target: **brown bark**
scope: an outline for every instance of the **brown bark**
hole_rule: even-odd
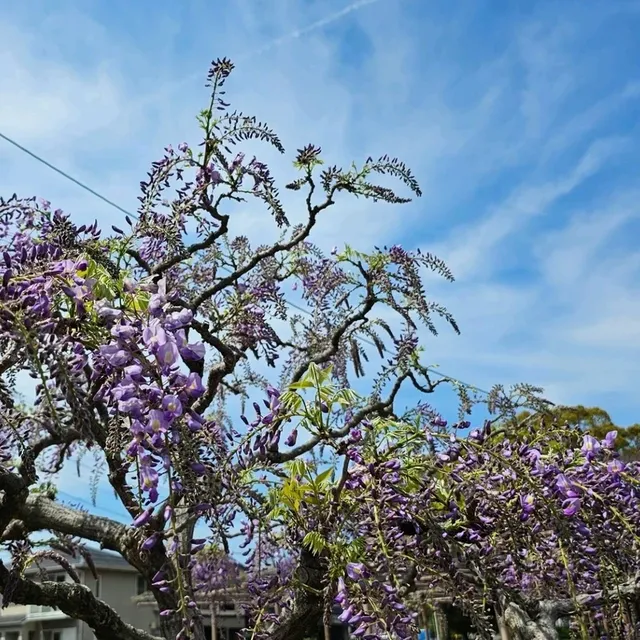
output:
[[[538,603],[536,616],[532,616],[516,603],[509,603],[504,610],[503,619],[511,634],[516,640],[558,640],[559,634],[556,625],[559,619],[574,614],[580,605],[593,606],[604,601],[606,593],[602,591],[594,593],[578,595],[575,603],[572,599],[556,600],[544,600]],[[636,575],[633,579],[612,589],[608,597],[617,599],[621,596],[633,596],[640,592],[640,576]]]
[[[102,547],[119,553],[135,568],[150,581],[153,575],[165,564],[166,557],[163,545],[158,545],[150,552],[139,552],[144,532],[107,518],[86,513],[60,504],[43,495],[29,495],[19,476],[12,474],[1,474],[0,483],[7,487],[2,498],[2,504],[7,507],[8,518],[1,518],[2,536],[6,539],[12,538],[15,533],[48,530],[94,541]],[[117,613],[100,601],[98,610],[91,612],[86,606],[86,595],[82,591],[52,592],[47,584],[44,592],[38,592],[39,586],[29,581],[22,581],[21,591],[12,595],[12,601],[21,604],[44,604],[57,607],[72,617],[86,621],[93,628],[99,640],[98,632],[82,614],[102,616],[105,611],[99,607],[105,606],[109,611],[107,618],[100,618],[103,639],[108,640],[117,637],[126,640],[130,638],[151,638],[148,634],[141,636],[118,635],[116,631],[124,625]],[[164,638],[173,640],[182,627],[181,620],[175,617],[161,619],[161,631]],[[177,608],[174,594],[168,594],[152,589],[160,610]],[[204,640],[203,624],[196,624],[196,640]],[[4,593],[9,571],[4,567],[5,581],[0,580],[0,592]],[[55,601],[58,596],[62,598],[61,602]],[[108,618],[112,627],[105,623]],[[131,632],[138,632],[132,626]],[[74,610],[78,615],[69,613]]]
[[[42,495],[30,494],[13,516],[22,521],[29,531],[50,530],[73,536],[79,536],[99,543],[103,548],[115,551],[125,555],[126,549],[134,543],[137,536],[136,530],[130,527],[105,517],[98,516],[64,506]]]
[[[296,571],[297,577],[301,584],[293,610],[289,617],[271,633],[271,640],[303,640],[308,634],[309,630],[317,628],[322,619],[324,608],[323,598],[321,592],[326,575],[326,564],[322,558],[305,549],[301,553],[300,561]]]
[[[503,618],[496,609],[495,613],[496,621],[498,628],[499,632],[500,640],[511,640],[511,635],[508,628],[505,623]]]
[[[518,604],[510,603],[506,608],[504,612],[503,619],[510,632],[519,640],[558,640],[558,633],[555,626],[556,619],[549,616],[541,616],[534,621]]]
[[[13,473],[0,468],[0,534],[3,532],[13,518],[15,512],[28,497],[28,486],[24,479]]]

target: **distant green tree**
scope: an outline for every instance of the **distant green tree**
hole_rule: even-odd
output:
[[[523,426],[534,422],[538,418],[557,425],[567,424],[580,427],[583,431],[601,439],[610,431],[617,431],[615,446],[624,461],[640,460],[640,424],[636,423],[625,428],[614,423],[607,411],[599,407],[587,407],[582,405],[570,406],[550,406],[546,409],[536,413],[525,411],[519,412],[515,418],[516,424]]]

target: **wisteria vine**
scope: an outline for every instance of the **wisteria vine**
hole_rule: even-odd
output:
[[[496,386],[487,402],[493,418],[475,432],[467,421],[451,426],[422,402],[401,416],[395,403],[403,386],[428,395],[440,385],[421,362],[420,329],[437,335],[439,320],[458,332],[453,316],[429,296],[422,278],[426,269],[454,281],[445,264],[434,256],[392,245],[366,253],[347,247],[325,253],[309,239],[317,223],[344,194],[399,204],[409,199],[373,182],[375,174],[393,176],[415,195],[422,195],[414,177],[400,161],[386,156],[350,168],[324,167],[319,147],[299,148],[293,165],[299,176],[286,186],[294,195],[303,192],[306,218],[292,225],[267,165],[232,148],[254,138],[285,152],[279,139],[265,124],[228,108],[223,88],[234,66],[227,59],[213,62],[208,79],[211,101],[199,117],[203,144],[168,147],[142,184],[138,213],[104,235],[97,222],[85,224],[35,198],[0,200],[0,500],[0,536],[14,561],[0,567],[2,601],[50,603],[85,620],[101,640],[114,637],[149,640],[149,633],[124,624],[89,593],[57,585],[55,593],[27,579],[24,569],[45,556],[70,569],[59,551],[40,551],[31,533],[49,529],[56,538],[47,543],[68,553],[85,552],[80,540],[91,540],[124,556],[148,581],[162,619],[158,631],[166,639],[204,638],[204,613],[229,591],[243,600],[251,640],[302,639],[318,625],[328,627],[336,604],[354,636],[366,640],[414,637],[421,601],[445,591],[471,618],[479,634],[493,636],[495,615],[515,637],[552,640],[556,622],[567,619],[583,637],[626,638],[637,629],[635,598],[638,549],[638,464],[621,462],[613,447],[613,433],[600,441],[569,426],[537,425],[509,431],[505,419],[523,396],[532,412],[544,405],[536,388],[520,385],[510,394]],[[94,454],[131,519],[127,526],[62,506],[43,483],[76,457]],[[232,236],[234,204],[250,202],[266,208],[281,232],[277,242],[255,246],[243,235]],[[285,302],[289,294],[297,295],[308,313],[296,313]],[[463,414],[478,400],[460,387]],[[366,375],[370,394],[355,394],[354,382]]]

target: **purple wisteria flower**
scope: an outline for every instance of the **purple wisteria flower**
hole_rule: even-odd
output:
[[[145,346],[149,349],[151,353],[157,353],[158,348],[166,343],[168,339],[166,332],[157,319],[156,319],[151,321],[147,327],[143,331],[142,336]]]
[[[149,412],[147,418],[148,432],[151,434],[160,433],[164,433],[167,431],[169,424],[166,416],[166,412],[164,411],[154,409]]]
[[[351,580],[357,581],[367,577],[371,574],[363,563],[352,563],[347,563],[346,570],[347,574]]]
[[[167,340],[158,346],[156,353],[157,359],[164,371],[169,368],[176,364],[180,356],[176,343],[172,340]]]
[[[182,403],[177,395],[168,395],[163,398],[162,404],[162,408],[166,416],[170,419],[176,418],[182,415],[183,411]]]
[[[599,441],[591,435],[587,434],[583,438],[583,442],[581,450],[585,455],[588,460],[593,460],[601,446]]]
[[[581,500],[577,497],[573,497],[575,498],[570,498],[563,502],[563,512],[565,516],[571,517],[575,515],[580,509],[581,505]]]
[[[187,377],[185,384],[185,391],[190,398],[196,399],[200,397],[205,393],[205,389],[202,383],[202,380],[199,374],[195,372],[191,372]]]

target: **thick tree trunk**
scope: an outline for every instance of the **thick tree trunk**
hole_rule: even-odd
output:
[[[550,615],[546,616],[541,616],[535,620],[530,617],[527,612],[518,605],[514,603],[510,603],[504,611],[503,620],[514,640],[559,640],[559,635],[555,624],[556,618]]]
[[[324,608],[322,596],[316,594],[322,590],[324,581],[326,577],[326,564],[324,560],[306,549],[301,552],[300,562],[296,570],[297,577],[303,585],[307,585],[307,589],[301,588],[293,610],[287,620],[272,631],[270,640],[304,640],[311,629],[317,629],[322,620]]]
[[[87,586],[80,584],[49,582],[37,583],[14,574],[0,561],[0,591],[8,601],[17,604],[33,604],[45,606],[56,607],[73,619],[85,621],[93,631],[97,640],[153,640],[158,640],[145,631],[134,627],[123,621],[115,610],[102,601],[96,598]]]
[[[166,640],[175,640],[176,637],[180,632],[182,628],[182,625],[180,620],[174,618],[170,619],[166,619],[160,618],[160,632],[162,633],[162,637]]]

